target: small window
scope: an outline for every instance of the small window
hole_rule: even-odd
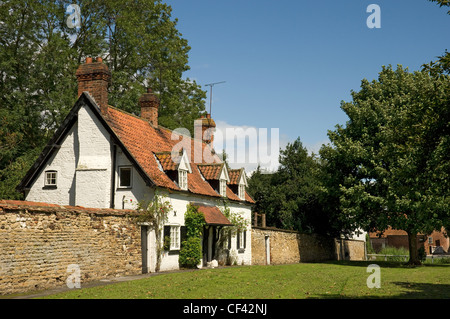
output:
[[[240,184],[239,187],[238,195],[241,200],[245,200],[245,186],[244,184]]]
[[[245,249],[246,243],[245,244],[246,237],[245,235],[246,231],[239,231],[237,234],[237,250],[238,248],[239,252],[243,252],[243,249]]]
[[[240,244],[238,248],[244,248],[245,244],[245,235],[244,237],[245,231],[243,232],[239,232],[239,242]]]
[[[57,185],[57,172],[55,171],[46,171],[45,174],[45,180],[44,185],[47,186],[52,187],[56,187]]]
[[[222,179],[220,181],[220,195],[224,197],[226,196],[226,180]]]
[[[132,168],[130,167],[120,167],[119,170],[119,187],[122,188],[131,188],[132,186]]]
[[[188,189],[187,174],[187,170],[184,170],[180,169],[179,172],[179,185],[181,189],[186,190]]]
[[[170,226],[170,249],[173,250],[179,250],[180,248],[180,226]]]
[[[433,238],[432,237],[428,237],[428,244],[433,244]]]

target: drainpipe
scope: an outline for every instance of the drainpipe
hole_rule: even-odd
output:
[[[111,193],[110,204],[110,208],[115,208],[115,183],[116,167],[117,145],[114,144],[113,149],[113,156],[111,174]]]

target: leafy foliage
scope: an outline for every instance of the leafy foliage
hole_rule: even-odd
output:
[[[195,268],[200,262],[202,258],[202,252],[201,237],[203,232],[203,228],[206,222],[203,214],[199,212],[197,207],[188,203],[187,210],[185,214],[185,219],[186,235],[187,239],[181,243],[181,247],[179,255],[179,263],[181,267],[191,268]]]
[[[201,239],[198,237],[188,237],[186,241],[183,242],[182,249],[180,249],[179,258],[179,263],[181,267],[191,268],[195,268],[201,261],[202,257],[202,250]]]
[[[267,174],[258,167],[249,180],[249,192],[256,202],[254,210],[260,213],[265,213],[267,225],[279,228],[333,235],[337,233],[337,227],[323,209],[321,195],[323,191],[322,186],[321,162],[314,154],[310,155],[298,137],[293,143],[289,143],[284,150],[280,150],[280,168],[274,173]]]
[[[436,77],[425,72],[410,73],[399,65],[396,71],[389,67],[383,67],[378,79],[371,82],[363,79],[360,92],[352,92],[353,102],[342,103],[341,107],[350,118],[345,127],[337,126],[336,130],[328,133],[333,146],[323,146],[320,152],[328,180],[326,186],[329,204],[334,202],[338,219],[350,229],[360,227],[367,230],[376,229],[383,230],[389,226],[407,231],[410,241],[410,263],[418,263],[416,236],[418,232],[427,233],[449,225],[450,155],[450,111],[448,107],[450,99],[450,76]]]
[[[189,204],[187,206],[187,210],[184,216],[185,216],[185,220],[186,234],[187,237],[196,237],[200,238],[201,237],[203,232],[203,228],[206,222],[205,221],[204,215],[200,212],[199,212],[197,207],[193,205]]]
[[[171,18],[171,7],[158,0],[119,1],[115,0],[77,0],[69,3],[79,5],[81,12],[81,27],[71,29],[66,22],[68,17],[67,2],[58,0],[35,1],[12,0],[0,2],[0,173],[0,198],[22,198],[14,189],[13,181],[19,180],[37,157],[29,154],[38,154],[61,123],[77,99],[77,81],[74,72],[87,56],[101,56],[112,73],[112,81],[109,90],[109,103],[128,112],[139,114],[138,99],[148,86],[160,97],[159,124],[168,128],[186,127],[193,133],[193,122],[203,113],[206,94],[195,81],[183,78],[183,73],[189,69],[188,62],[189,45],[177,29],[177,20]],[[23,163],[14,163],[18,157]]]

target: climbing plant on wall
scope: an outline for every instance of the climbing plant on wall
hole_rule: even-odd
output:
[[[246,231],[250,221],[244,218],[242,213],[236,213],[232,212],[226,200],[223,200],[221,211],[225,217],[229,220],[232,226],[228,226],[224,227],[219,231],[218,235],[218,239],[216,243],[216,258],[225,252],[226,258],[225,263],[230,265],[235,263],[236,261],[232,255],[234,254],[229,250],[230,246],[230,241],[232,236],[236,236],[238,233]],[[228,241],[227,247],[225,247],[225,243]]]
[[[163,196],[154,194],[156,195],[150,200],[143,200],[138,203],[137,207],[138,215],[136,218],[136,222],[139,224],[150,224],[150,226],[154,227],[156,244],[156,263],[155,270],[157,273],[160,269],[161,262],[161,258],[163,251],[163,247],[162,234],[164,225],[168,220],[168,215],[171,210],[172,212],[172,206],[169,201],[164,198]]]
[[[187,210],[185,214],[186,239],[181,243],[181,247],[179,255],[179,263],[181,267],[194,268],[201,262],[202,254],[201,237],[203,233],[203,228],[206,222],[205,223],[204,215],[200,212],[199,212],[197,207],[190,204],[187,205]]]

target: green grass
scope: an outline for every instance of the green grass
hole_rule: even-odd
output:
[[[216,269],[206,269],[184,272],[160,274],[143,279],[89,288],[83,288],[45,297],[52,298],[87,299],[87,298],[104,299],[112,298],[119,299],[159,299],[163,298],[172,299],[195,299],[199,298],[214,299],[224,298],[229,299],[243,298],[248,299],[266,298],[271,299],[281,298],[285,299],[324,298],[419,298],[450,299],[450,265],[429,265],[411,268],[398,263],[376,262],[381,268],[381,288],[368,288],[366,283],[369,275],[366,268],[371,262],[348,262],[304,263],[288,265],[270,266],[241,266]]]

